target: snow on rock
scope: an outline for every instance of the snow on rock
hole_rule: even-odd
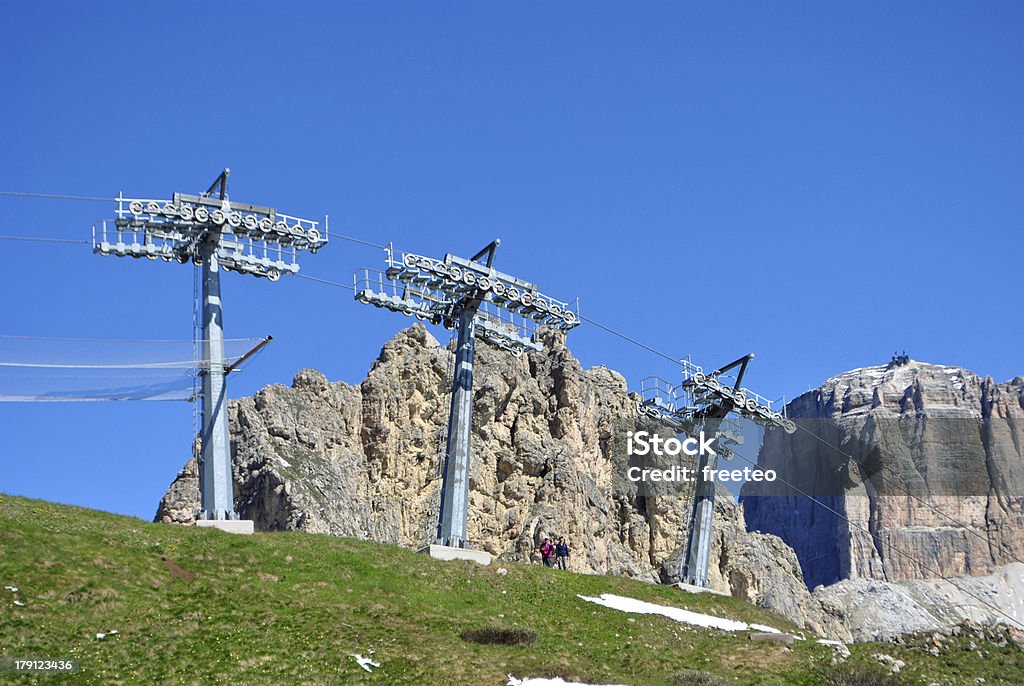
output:
[[[511,675],[508,675],[509,680],[506,686],[599,686],[587,684],[580,682],[567,682],[560,678],[532,678],[518,679]],[[621,684],[617,685],[608,684],[602,686],[622,686]]]
[[[851,655],[850,651],[844,643],[840,641],[827,639],[820,639],[816,641],[819,644],[831,647],[843,659],[849,658]]]
[[[775,628],[757,624],[749,624],[735,620],[731,620],[672,607],[665,606],[611,594],[602,594],[598,597],[589,597],[578,595],[582,600],[625,612],[644,614],[659,614],[679,622],[707,628],[715,628],[727,631],[736,631],[753,630],[772,633],[783,633]]]

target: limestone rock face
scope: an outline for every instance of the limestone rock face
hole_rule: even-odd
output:
[[[851,629],[851,639],[855,641],[885,641],[910,632],[933,631],[945,632],[966,620],[979,627],[999,624],[1024,623],[1024,563],[1013,563],[998,568],[990,574],[946,580],[917,579],[889,582],[866,579],[852,579],[815,590],[814,596],[829,616]]]
[[[195,521],[196,512],[200,504],[199,475],[198,463],[196,458],[191,458],[185,465],[179,473],[160,502],[154,521],[166,523],[191,523]]]
[[[1000,384],[959,368],[904,360],[885,366],[864,368],[841,374],[789,403],[788,411],[801,427],[793,436],[774,431],[766,437],[759,456],[759,466],[776,470],[779,476],[822,503],[776,485],[747,483],[741,496],[749,527],[778,535],[797,552],[809,588],[846,579],[902,580],[984,575],[1024,554],[1024,377]]]
[[[468,538],[478,547],[510,561],[538,561],[537,548],[546,534],[564,535],[571,546],[570,569],[578,572],[625,575],[656,582],[678,557],[691,512],[685,489],[658,495],[643,494],[625,476],[629,461],[624,447],[625,433],[640,421],[622,375],[601,366],[585,371],[565,346],[563,334],[543,332],[544,351],[518,357],[478,342],[474,383],[474,409]],[[422,325],[414,325],[387,342],[361,385],[330,382],[316,370],[300,370],[290,388],[274,385],[229,404],[236,508],[242,517],[254,520],[257,530],[296,530],[370,539],[415,548],[432,542],[436,531],[453,353],[438,343]],[[774,536],[747,533],[741,509],[723,492],[716,511],[717,531],[711,563],[712,585],[780,611],[813,629],[827,623],[803,585],[797,556]],[[189,523],[199,502],[195,466],[183,470],[160,504],[158,520]]]

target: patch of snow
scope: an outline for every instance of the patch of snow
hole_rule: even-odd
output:
[[[599,686],[587,684],[580,682],[567,682],[560,678],[532,678],[518,679],[509,673],[508,678],[507,686]],[[624,686],[620,684],[609,684],[601,686]]]
[[[378,668],[381,666],[379,662],[375,662],[369,657],[365,657],[359,654],[352,654],[351,657],[355,658],[358,665],[368,672],[372,672],[372,668]]]
[[[767,626],[754,624],[750,625],[744,622],[707,615],[669,606],[665,606],[611,594],[601,594],[600,598],[589,597],[578,595],[582,600],[625,612],[644,614],[658,614],[683,623],[708,628],[715,628],[727,631],[742,631],[750,629],[773,633],[783,633],[777,629]]]
[[[753,624],[749,624],[749,629],[755,631],[767,633],[777,633],[779,634],[784,633],[779,630],[775,628],[769,626],[758,624],[751,623]]]

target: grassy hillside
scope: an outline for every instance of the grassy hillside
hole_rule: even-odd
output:
[[[699,683],[679,675],[687,668],[716,674],[735,684],[820,684],[819,668],[832,660],[830,648],[799,640],[793,648],[748,641],[746,635],[690,628],[662,617],[631,615],[581,601],[575,594],[612,593],[790,630],[787,621],[729,597],[699,596],[619,578],[569,574],[537,566],[438,562],[404,549],[360,541],[294,533],[235,536],[216,531],[147,523],[134,518],[0,495],[0,584],[19,587],[0,596],[0,657],[76,657],[82,665],[75,674],[39,676],[0,674],[0,679],[11,683],[326,684],[506,684],[507,676],[558,676],[600,683],[652,684]],[[988,649],[985,660],[968,650],[933,658],[918,648],[866,645],[853,646],[855,665],[882,651],[906,661],[916,683],[965,683],[980,675],[990,683],[1024,683],[1024,657],[1015,646]],[[489,627],[523,628],[536,633],[535,645],[481,645],[460,638],[464,632]],[[372,651],[382,667],[369,675],[348,655]],[[100,640],[96,633],[119,632]]]

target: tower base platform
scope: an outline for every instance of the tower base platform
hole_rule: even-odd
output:
[[[196,520],[195,526],[202,528],[215,528],[230,533],[249,535],[254,533],[254,520]]]
[[[432,558],[442,560],[469,560],[485,566],[490,564],[492,560],[492,556],[485,551],[431,544],[419,550],[420,553],[429,554]]]

